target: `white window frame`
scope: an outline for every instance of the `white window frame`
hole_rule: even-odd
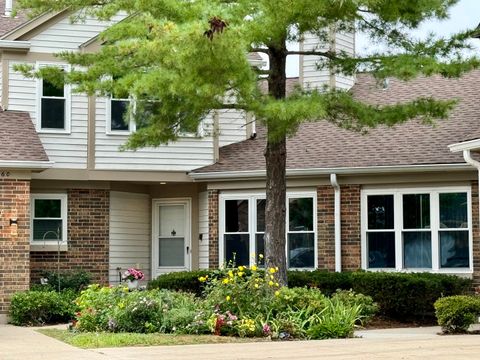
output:
[[[52,239],[43,241],[41,240],[34,240],[33,237],[34,232],[35,206],[35,200],[40,199],[57,200],[61,200],[61,208],[62,230],[62,234],[63,240],[58,244],[62,245],[66,245],[68,241],[68,227],[67,220],[68,222],[67,199],[67,194],[61,193],[34,193],[36,194],[31,194],[30,199],[31,203],[30,206],[31,210],[30,223],[30,243],[33,245],[43,245],[41,244],[53,245],[51,244],[57,245],[57,240],[52,240]],[[43,218],[42,219],[47,220],[50,218]],[[53,218],[56,220],[59,218]]]
[[[225,200],[247,200],[249,213],[248,222],[248,232],[237,233],[240,234],[249,234],[250,266],[257,263],[257,258],[258,254],[253,255],[256,244],[257,224],[257,200],[263,200],[267,197],[264,192],[222,192],[219,196],[219,235],[218,239],[219,243],[219,264],[222,265],[225,263],[225,248],[224,244],[225,226]],[[314,268],[288,268],[291,270],[301,270],[310,271],[318,268],[318,240],[317,201],[317,192],[313,190],[304,191],[287,191],[286,199],[285,250],[286,258],[288,262],[288,239],[287,235],[289,232],[289,199],[294,198],[313,198],[313,224],[314,242]],[[311,231],[302,231],[299,233],[309,232]]]
[[[41,112],[42,108],[43,88],[43,79],[37,79],[36,86],[36,96],[37,100],[36,109],[36,129],[38,133],[65,134],[71,134],[71,115],[72,111],[71,106],[72,99],[71,98],[71,85],[67,84],[64,85],[65,113],[64,125],[64,129],[41,128]],[[67,72],[70,72],[71,66],[67,64],[63,64],[54,62],[36,62],[36,70],[38,71],[41,67],[54,66],[62,68]],[[45,98],[51,98],[50,96]]]
[[[116,136],[128,136],[136,131],[136,124],[132,116],[130,116],[129,123],[129,130],[112,130],[111,127],[112,101],[126,101],[130,103],[133,101],[129,98],[121,98],[107,97],[105,100],[105,113],[106,119],[105,123],[106,129],[106,134]]]
[[[439,187],[431,186],[426,187],[385,188],[377,189],[362,189],[361,194],[361,261],[362,269],[370,271],[392,271],[415,272],[424,272],[458,274],[469,274],[473,273],[473,242],[472,219],[472,209],[471,186],[443,186]],[[468,231],[469,245],[469,268],[440,268],[440,255],[439,232],[442,230],[439,225],[439,193],[467,193],[467,213],[468,227],[459,229],[447,229],[451,231],[458,230]],[[430,194],[430,224],[432,253],[432,268],[403,268],[403,240],[402,233],[404,232],[403,225],[403,194]],[[394,205],[394,226],[393,231],[395,234],[395,268],[368,268],[367,240],[368,220],[367,198],[371,195],[393,195]],[[418,231],[425,231],[419,228]]]

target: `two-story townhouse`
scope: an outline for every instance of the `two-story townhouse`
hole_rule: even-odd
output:
[[[31,282],[38,282],[43,271],[60,269],[64,271],[82,269],[92,273],[94,281],[105,284],[119,282],[119,272],[129,267],[141,268],[148,280],[163,272],[208,267],[207,202],[206,185],[194,182],[188,173],[197,168],[213,164],[218,159],[220,147],[249,138],[254,130],[249,116],[235,110],[216,111],[201,122],[199,134],[186,134],[173,143],[155,148],[147,148],[134,151],[119,151],[120,147],[135,129],[135,123],[124,123],[127,99],[91,97],[77,93],[69,86],[58,87],[45,80],[26,78],[14,70],[15,64],[29,64],[38,67],[54,65],[68,69],[54,54],[63,50],[90,52],[101,47],[98,35],[112,23],[123,20],[121,14],[108,23],[89,18],[85,22],[71,23],[69,11],[45,14],[30,20],[22,12],[15,18],[9,17],[10,1],[2,2],[0,24],[1,81],[0,100],[2,106],[0,129],[0,227],[1,231],[0,292],[0,314],[6,314],[9,296],[15,291],[27,289]],[[247,54],[252,66],[261,66],[265,62],[256,54]]]
[[[53,54],[61,50],[94,51],[100,46],[97,35],[110,24],[89,19],[84,23],[71,24],[67,11],[32,19],[0,17],[1,87],[0,137],[0,314],[5,314],[11,292],[28,288],[30,282],[37,282],[42,271],[83,269],[93,273],[94,281],[116,283],[121,270],[133,266],[140,268],[151,278],[163,272],[200,268],[214,268],[235,256],[238,264],[251,264],[253,254],[263,252],[264,210],[265,203],[264,128],[249,121],[248,115],[229,111],[218,112],[203,121],[204,133],[202,137],[186,136],[169,145],[132,152],[119,152],[118,148],[136,127],[121,121],[125,100],[89,97],[39,80],[26,79],[12,69],[15,63],[28,63],[40,66],[53,63],[64,67]],[[287,257],[290,268],[305,269],[347,270],[424,271],[458,274],[480,280],[478,180],[470,152],[476,149],[478,141],[457,144],[477,137],[479,106],[476,100],[480,72],[472,72],[459,79],[422,78],[406,83],[394,79],[379,85],[367,74],[358,74],[356,79],[317,70],[314,58],[300,59],[300,77],[289,81],[290,86],[319,87],[326,84],[351,91],[362,100],[378,104],[390,104],[425,96],[460,99],[449,120],[443,120],[433,127],[414,121],[391,128],[379,127],[365,135],[342,130],[324,121],[302,125],[297,134],[288,140],[287,182]],[[354,34],[332,34],[329,44],[339,50],[354,52]],[[306,49],[319,45],[314,36],[307,36],[301,46]],[[262,64],[261,58],[249,54],[253,66]],[[450,144],[453,151],[464,151],[465,158],[448,150]]]

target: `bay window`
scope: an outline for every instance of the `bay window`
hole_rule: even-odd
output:
[[[364,269],[383,269],[455,272],[468,272],[471,268],[472,245],[471,222],[471,196],[469,187],[444,187],[438,188],[399,189],[391,190],[363,190],[362,195],[362,263]]]
[[[258,258],[258,254],[264,254],[265,250],[264,234],[265,230],[265,208],[266,202],[264,194],[239,194],[228,193],[220,195],[220,241],[219,248],[220,264],[234,262],[236,266],[243,265],[249,266],[257,262],[260,267],[264,265],[264,260]],[[311,269],[316,267],[316,192],[301,192],[299,193],[287,193],[286,213],[286,255],[289,268]]]

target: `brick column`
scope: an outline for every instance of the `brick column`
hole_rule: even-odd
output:
[[[219,264],[218,262],[219,256],[219,190],[208,190],[208,216],[209,238],[209,268],[212,269],[218,268]]]
[[[341,221],[342,255],[342,271],[348,271],[357,270],[361,268],[361,248],[360,203],[360,185],[345,185],[341,187]]]
[[[472,222],[473,250],[473,278],[474,286],[480,286],[480,239],[479,216],[479,206],[478,185],[478,181],[472,181],[472,188],[471,192],[472,196]]]
[[[30,247],[29,235],[30,219],[30,181],[11,179],[0,179],[0,323],[5,322],[9,307],[10,298],[15,292],[28,290],[30,279],[29,253]],[[17,224],[10,224],[10,219],[17,219]]]
[[[329,186],[321,186],[317,187],[317,215],[318,229],[317,233],[318,255],[318,268],[330,271],[335,271],[335,235],[334,202],[334,190],[332,186],[328,185]]]
[[[69,189],[68,194],[68,251],[60,253],[60,271],[70,271],[83,270],[92,274],[92,282],[108,285],[109,251],[109,209],[110,205],[109,190],[97,189]],[[40,251],[31,251],[31,276],[32,282],[37,282],[43,271],[57,271],[57,251],[44,252]]]

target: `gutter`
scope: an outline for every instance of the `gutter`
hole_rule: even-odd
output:
[[[54,163],[53,161],[22,161],[4,160],[0,160],[0,169],[4,169],[27,170],[43,170],[48,169],[53,167]]]
[[[353,174],[374,174],[393,173],[416,172],[452,171],[461,171],[470,170],[471,168],[468,164],[460,163],[454,164],[437,164],[415,165],[402,165],[384,166],[362,167],[348,167],[326,168],[286,169],[286,176],[291,177],[302,177],[336,174],[344,174],[348,175]],[[247,179],[266,178],[266,170],[248,170],[246,171],[198,172],[199,173],[191,172],[188,175],[197,181],[222,180],[228,180],[233,181],[241,179]]]
[[[332,186],[334,190],[334,212],[335,244],[335,271],[340,273],[342,269],[341,258],[341,190],[337,180],[337,176],[334,172],[330,176],[330,181]]]
[[[0,40],[0,50],[6,50],[15,51],[28,52],[30,49],[31,45],[30,41],[22,41],[4,40]]]

